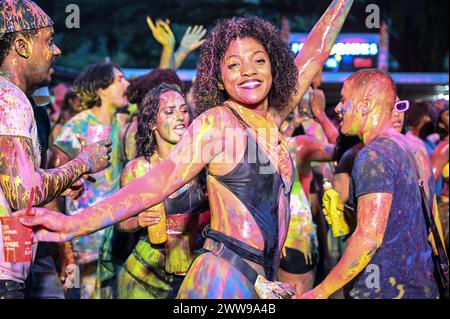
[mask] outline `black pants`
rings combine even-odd
[[[24,299],[24,284],[9,280],[0,280],[0,299]]]

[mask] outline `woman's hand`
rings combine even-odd
[[[19,219],[23,225],[33,228],[33,238],[34,242],[42,241],[45,242],[62,242],[70,240],[76,237],[76,231],[77,227],[74,218],[65,215],[59,212],[52,211],[45,208],[33,208],[30,215],[26,215],[25,209],[14,214],[20,217]]]
[[[192,26],[188,27],[181,41],[180,45],[180,49],[181,49],[186,52],[190,52],[194,51],[200,47],[204,42],[206,40],[202,40],[205,36],[207,34],[207,30],[202,26],[197,26],[197,25],[193,27]]]
[[[181,41],[180,46],[177,51],[175,55],[174,62],[174,66],[177,70],[182,64],[186,57],[192,52],[199,48],[204,42],[203,38],[206,36],[207,30],[202,26],[193,26],[195,27],[190,26],[186,31]]]
[[[142,228],[145,228],[150,226],[157,225],[161,220],[161,213],[159,209],[158,208],[159,204],[158,206],[150,208],[150,209],[143,212],[138,215],[138,226]]]
[[[327,116],[325,114],[326,101],[325,96],[323,91],[319,89],[313,89],[310,94],[311,98],[311,109],[314,116],[320,120],[323,116]]]
[[[146,21],[156,41],[160,43],[163,47],[169,47],[173,49],[175,45],[175,37],[170,27],[170,22],[168,19],[164,21],[162,20],[157,20],[155,24],[150,17],[147,17]]]

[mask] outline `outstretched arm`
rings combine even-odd
[[[36,210],[34,217],[28,217],[21,221],[27,226],[37,226],[35,234],[37,240],[44,241],[65,241],[77,236],[83,236],[131,217],[161,202],[168,196],[187,183],[199,173],[214,157],[223,152],[224,142],[224,129],[232,120],[230,114],[222,108],[215,108],[204,113],[192,123],[189,129],[167,159],[140,178],[132,181],[126,186],[107,199],[89,208],[74,216],[70,217],[48,213]]]
[[[79,157],[58,168],[46,170],[35,168],[32,146],[30,138],[10,136],[0,136],[0,185],[8,202],[12,210],[18,210],[26,207],[29,194],[32,188],[36,189],[33,201],[33,205],[43,205],[58,196],[80,178],[83,174],[98,171],[106,167],[110,158],[106,155],[109,151],[108,142],[104,141],[91,145],[83,150]]]
[[[332,161],[334,152],[334,145],[328,144],[324,144],[320,142],[316,139],[312,137],[304,135],[301,135],[294,138],[296,147],[297,159],[299,159],[298,167],[302,176],[308,176],[310,169],[310,164],[312,161],[323,162],[327,162]]]
[[[359,197],[357,211],[357,227],[354,233],[349,240],[344,253],[342,257],[336,266],[319,286],[301,296],[301,298],[310,299],[320,299],[327,298],[347,284],[361,272],[370,262],[374,254],[382,243],[386,228],[392,201],[392,194],[388,193],[370,193]]]
[[[146,20],[149,27],[156,41],[162,45],[162,49],[160,61],[160,69],[166,69],[173,68],[173,53],[175,45],[175,38],[173,33],[170,27],[170,20],[163,21],[158,19],[155,24],[150,17],[147,17]]]
[[[334,0],[331,4],[310,33],[306,42],[303,48],[295,60],[299,72],[298,81],[298,88],[285,111],[276,114],[278,127],[282,123],[299,103],[307,90],[316,74],[321,70],[332,49],[336,39],[344,23],[350,9],[354,0]]]
[[[328,117],[325,112],[326,102],[325,96],[323,91],[319,89],[313,89],[311,96],[311,109],[314,115],[321,125],[325,133],[327,138],[330,143],[336,144],[339,133],[338,129],[336,128]]]

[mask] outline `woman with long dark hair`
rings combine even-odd
[[[158,299],[175,297],[193,259],[196,242],[196,236],[208,220],[209,213],[206,199],[200,184],[193,180],[165,199],[162,205],[155,206],[117,225],[120,231],[128,232],[141,231],[140,239],[132,253],[126,261],[118,279],[118,298]],[[166,158],[185,133],[191,121],[189,113],[189,108],[179,87],[175,85],[161,84],[149,92],[145,97],[139,107],[137,132],[135,137],[138,154],[137,158],[126,165],[121,175],[121,186],[124,187],[132,181],[144,175]],[[160,218],[161,214],[167,214],[167,239],[164,243],[156,244],[149,242],[149,237],[145,228],[166,222]]]

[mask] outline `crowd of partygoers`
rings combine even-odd
[[[321,88],[321,70],[352,7],[353,0],[334,0],[311,31],[302,51],[295,57],[278,28],[260,17],[248,16],[220,20],[211,31],[199,26],[188,27],[178,47],[169,21],[147,18],[148,30],[162,46],[160,66],[147,74],[126,79],[122,67],[109,60],[86,66],[72,83],[57,83],[50,88],[51,102],[43,107],[38,90],[51,85],[54,62],[62,53],[54,42],[53,20],[31,0],[0,0],[0,224],[0,299],[44,298],[66,299],[223,299],[271,298],[296,299],[356,298],[365,299],[435,299],[448,297],[449,139],[449,113],[447,100],[407,101],[397,94],[396,84],[387,72],[375,69],[360,69],[343,82],[340,101],[331,111],[327,109],[326,93]],[[199,49],[196,78],[190,83],[182,82],[176,72],[188,55]]]

